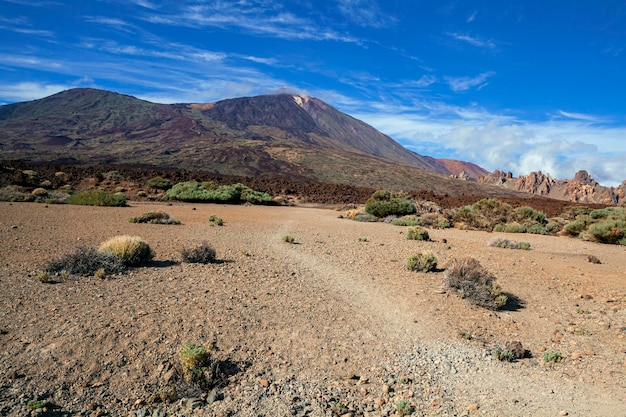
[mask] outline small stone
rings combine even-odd
[[[374,401],[374,404],[379,407],[381,407],[387,402],[384,399],[380,398],[376,398]]]
[[[573,360],[577,360],[581,358],[581,353],[579,352],[574,352],[573,354],[572,352],[571,359]]]
[[[467,407],[467,411],[470,412],[478,411],[479,407],[477,404],[471,404]]]
[[[388,394],[390,392],[390,388],[389,385],[383,385],[382,389],[383,393]]]
[[[567,416],[569,413],[567,411],[563,410],[562,409],[559,413],[560,416]]]
[[[258,381],[260,382],[259,383],[262,387],[267,388],[268,388],[270,384],[268,380],[262,379]]]

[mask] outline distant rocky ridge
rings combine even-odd
[[[626,179],[619,187],[608,187],[600,185],[584,170],[578,171],[572,180],[558,180],[540,172],[532,172],[528,175],[515,178],[511,172],[504,172],[500,170],[496,170],[491,173],[477,178],[478,183],[500,186],[509,189],[560,200],[582,203],[615,205],[624,203],[626,196]]]

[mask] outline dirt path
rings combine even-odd
[[[406,241],[403,228],[380,223],[359,223],[339,218],[339,211],[285,207],[255,207],[133,204],[131,208],[103,208],[1,203],[0,263],[0,350],[5,366],[0,372],[0,415],[28,415],[27,401],[41,399],[57,406],[58,415],[130,415],[159,416],[167,410],[182,415],[301,416],[331,416],[333,404],[342,403],[346,413],[375,417],[392,415],[397,401],[408,400],[415,408],[415,415],[558,416],[621,416],[626,408],[626,290],[625,249],[564,238],[507,235],[531,242],[532,251],[505,250],[486,246],[495,234],[454,230],[430,230],[432,242]],[[43,262],[82,243],[95,245],[116,234],[141,235],[158,253],[152,267],[134,269],[130,274],[107,279],[83,278],[45,286],[34,279]],[[405,270],[406,258],[417,251],[432,251],[443,265],[453,257],[474,256],[497,276],[503,288],[522,300],[513,311],[490,312],[471,305],[441,288],[442,273],[420,274]],[[232,368],[213,403],[209,393],[181,384],[176,373],[176,352],[185,341],[218,345],[217,356]],[[206,239],[216,247],[221,263],[205,265],[180,264],[180,249]],[[533,356],[512,364],[495,361],[488,350],[511,340],[520,340]],[[128,218],[154,210],[164,210],[184,224],[179,226],[129,224]],[[180,399],[169,404],[153,403],[154,395],[175,386]],[[559,350],[565,359],[557,364],[543,364],[542,351]],[[207,220],[212,213],[224,218],[225,226],[213,228]],[[602,259],[600,266],[587,262],[588,253]],[[294,235],[297,244],[283,243],[282,235]],[[472,335],[472,341],[459,337],[459,331]]]

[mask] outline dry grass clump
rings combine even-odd
[[[116,236],[102,243],[99,248],[100,252],[110,253],[123,261],[125,265],[134,266],[141,265],[147,263],[153,259],[154,253],[148,244],[141,238],[137,236],[119,235],[121,236]]]
[[[501,308],[507,303],[507,296],[503,294],[499,285],[495,282],[496,278],[483,267],[475,258],[459,258],[451,260],[448,264],[444,275],[443,284],[456,290],[462,297],[479,306],[494,310]]]
[[[435,255],[431,253],[418,253],[408,258],[407,264],[407,269],[411,271],[426,272],[431,272],[436,270],[437,264],[437,259]]]
[[[200,263],[204,264],[216,262],[216,251],[208,242],[204,241],[195,245],[191,248],[186,248],[181,251],[182,260],[186,263]]]
[[[50,262],[45,266],[45,271],[51,274],[66,274],[82,276],[95,276],[99,271],[103,271],[107,275],[113,275],[126,271],[126,266],[121,259],[108,252],[101,252],[92,247],[80,246],[72,253],[63,255],[57,259]]]

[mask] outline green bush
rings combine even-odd
[[[508,224],[501,224],[495,225],[495,226],[493,230],[494,232],[515,233],[524,233],[528,232],[526,226],[516,223],[512,223]]]
[[[223,219],[216,215],[211,215],[208,220],[212,225],[221,226],[223,225]]]
[[[600,243],[613,244],[618,244],[622,239],[626,238],[626,221],[622,220],[606,220],[591,224],[587,230],[589,234],[596,241]]]
[[[430,239],[429,234],[427,230],[423,228],[418,226],[419,227],[412,227],[407,230],[406,239],[410,240],[429,241]]]
[[[415,213],[416,209],[415,204],[401,195],[385,190],[380,190],[373,193],[367,201],[365,207],[366,212],[376,217],[381,218],[393,215],[396,216],[401,216]]]
[[[516,249],[529,250],[531,245],[527,242],[518,242],[500,238],[496,238],[488,243],[488,246],[495,247],[511,249]]]
[[[282,240],[283,242],[293,244],[295,242],[295,238],[291,235],[284,235],[282,238]]]
[[[495,348],[491,353],[494,358],[500,361],[512,362],[515,358],[513,353],[510,351],[506,349],[499,348]]]
[[[214,263],[216,260],[216,251],[208,242],[204,241],[198,244],[197,244],[190,249],[186,248],[181,251],[181,255],[183,262],[188,263],[203,263],[201,264]]]
[[[186,381],[192,383],[199,383],[207,380],[207,376],[206,374],[212,370],[213,364],[211,360],[210,351],[205,348],[204,346],[191,343],[185,343],[178,353],[183,376]]]
[[[116,236],[102,243],[99,248],[100,251],[106,253],[110,253],[123,261],[126,265],[133,266],[138,266],[147,263],[152,260],[154,256],[154,252],[146,242],[137,236],[119,235],[121,236]]]
[[[398,415],[402,417],[411,415],[415,410],[411,403],[409,401],[405,400],[399,400],[395,405],[395,409]]]
[[[377,222],[378,218],[375,216],[369,213],[365,212],[358,212],[353,218],[354,221],[363,222]]]
[[[551,235],[554,235],[561,231],[561,224],[560,224],[557,222],[550,222],[546,224],[545,228],[547,232]]]
[[[505,224],[511,222],[515,216],[513,208],[508,204],[495,199],[482,199],[470,206],[464,206],[457,210],[454,216],[453,220],[463,228],[468,228],[478,230],[492,231],[497,224]]]
[[[99,270],[103,270],[106,275],[113,275],[126,271],[126,266],[122,260],[110,253],[102,252],[97,251],[94,247],[79,246],[73,253],[63,255],[56,259],[48,263],[45,267],[45,271],[53,274],[64,273],[81,276],[94,276]]]
[[[393,219],[391,222],[392,225],[399,226],[420,226],[422,225],[422,221],[418,216],[414,215],[407,215],[402,217]]]
[[[162,211],[158,211],[154,212],[149,212],[139,217],[131,217],[128,222],[135,223],[139,223],[162,224],[179,225],[182,223],[175,219],[170,218],[169,214]]]
[[[64,201],[68,204],[79,205],[102,206],[114,206],[121,207],[126,206],[126,197],[121,194],[110,194],[103,190],[89,190],[77,193],[70,196]]]
[[[543,358],[544,362],[548,363],[551,362],[559,362],[562,360],[562,356],[561,352],[557,351],[553,351],[549,350],[551,351],[545,351],[543,354]]]
[[[586,229],[590,221],[590,217],[585,215],[580,217],[572,222],[568,223],[564,226],[563,231],[566,235],[570,236],[577,237]]]
[[[408,258],[407,265],[407,269],[411,271],[424,272],[432,272],[436,270],[437,264],[437,259],[435,255],[431,253],[418,253]]]
[[[495,281],[495,277],[490,273],[474,258],[452,259],[447,266],[444,275],[443,284],[457,291],[462,297],[479,306],[494,310],[501,308],[505,305],[508,299],[502,292],[500,287]]]
[[[533,223],[546,224],[546,214],[543,212],[532,208],[527,206],[522,206],[515,209],[515,216],[517,221],[524,224],[535,224]]]
[[[161,177],[155,177],[153,178],[152,178],[147,181],[147,185],[151,188],[155,189],[166,190],[170,189],[173,185],[171,181],[167,179],[165,179]]]
[[[218,186],[212,182],[200,183],[193,181],[175,184],[166,194],[167,198],[182,201],[190,202],[221,203],[236,204],[244,202],[244,203],[269,205],[277,204],[272,197],[265,193],[255,191],[241,184]]]

